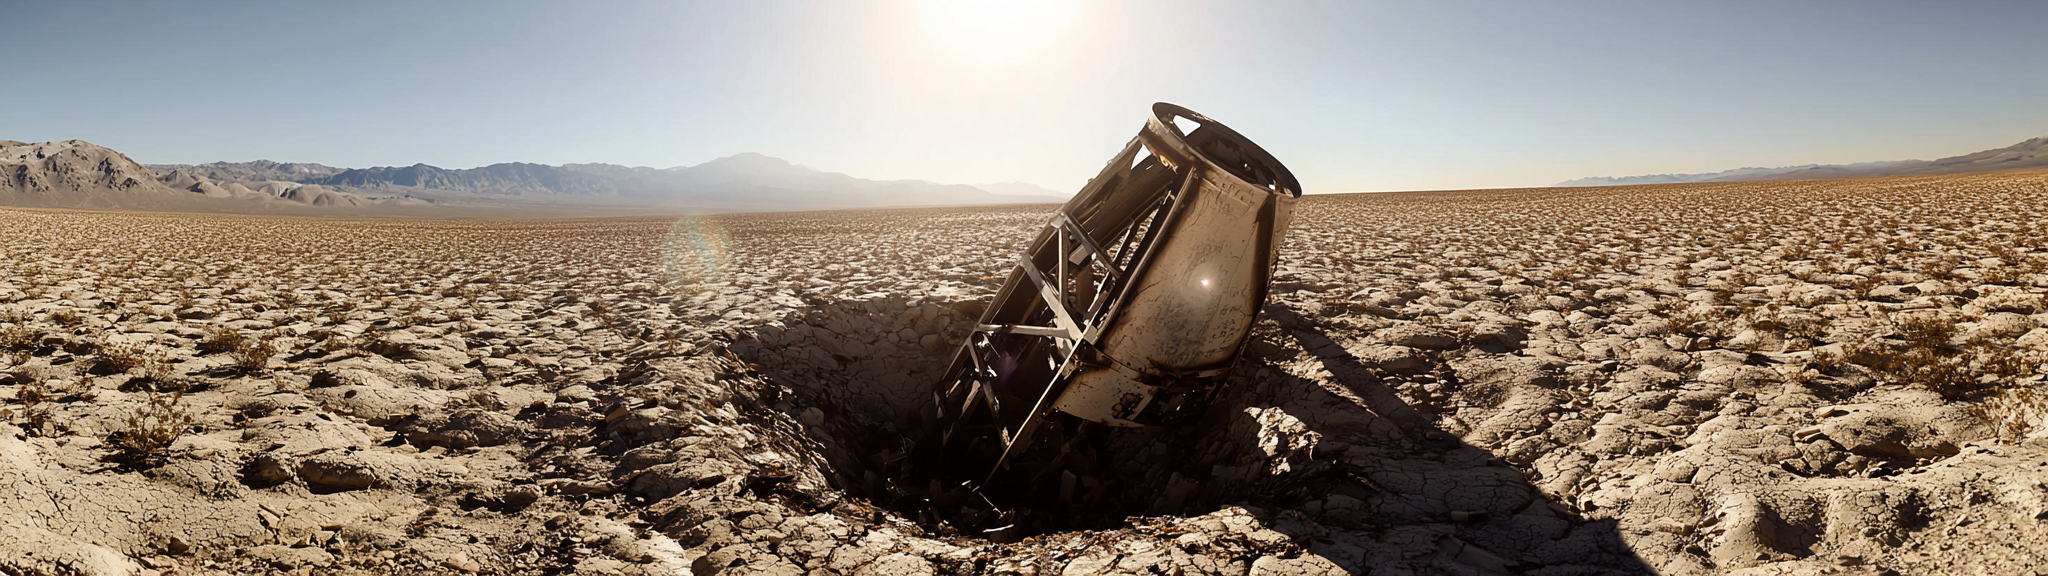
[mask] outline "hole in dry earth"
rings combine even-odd
[[[834,487],[902,515],[934,533],[1005,540],[1058,531],[1119,528],[1132,516],[1200,515],[1234,502],[1287,503],[1351,489],[1338,471],[1304,470],[1326,464],[1308,459],[1317,437],[1286,414],[1264,408],[1292,380],[1258,356],[1256,344],[1239,366],[1231,385],[1200,420],[1184,427],[1108,428],[1058,413],[1056,429],[1035,440],[1068,447],[1069,455],[1052,470],[1007,469],[977,492],[964,487],[980,483],[986,471],[946,462],[912,462],[908,457],[917,425],[912,414],[924,402],[986,303],[923,297],[884,296],[814,305],[754,329],[754,339],[735,343],[730,350],[770,379],[794,392],[778,409],[794,416],[823,447]],[[1267,481],[1274,466],[1289,466],[1295,467],[1284,485]]]

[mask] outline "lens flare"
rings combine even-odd
[[[725,230],[715,219],[690,214],[678,220],[672,227],[662,247],[663,266],[672,286],[680,290],[723,282],[732,244]]]
[[[1075,21],[1081,7],[1079,0],[924,0],[920,10],[921,21],[939,44],[954,55],[979,64],[999,64],[1018,60],[1051,44]]]

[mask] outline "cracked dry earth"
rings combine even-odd
[[[0,573],[13,574],[562,574],[2026,574],[2048,562],[2048,414],[2038,396],[2048,339],[2048,181],[2022,173],[1924,178],[1322,196],[1301,199],[1268,306],[1226,398],[1195,428],[1127,432],[1075,504],[1128,510],[1123,526],[1087,527],[1001,543],[965,537],[899,510],[908,491],[886,477],[901,425],[1051,206],[850,211],[656,219],[469,221],[346,220],[0,210]]]

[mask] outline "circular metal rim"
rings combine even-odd
[[[1219,167],[1236,178],[1250,182],[1233,168],[1216,161],[1186,142],[1186,136],[1172,120],[1176,115],[1200,122],[1206,128],[1214,129],[1250,153],[1258,160],[1275,170],[1274,178],[1279,188],[1297,198],[1303,193],[1297,179],[1287,167],[1265,149],[1225,124],[1181,106],[1165,102],[1157,102],[1152,106],[1153,116],[1147,123],[1155,130],[1172,136],[1171,145],[1176,153],[1196,157],[1206,163]]]

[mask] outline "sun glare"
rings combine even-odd
[[[1015,61],[1038,51],[1052,42],[1072,23],[1081,6],[1079,0],[925,0],[920,7],[920,17],[925,27],[944,49],[959,57],[981,64],[994,64]]]

